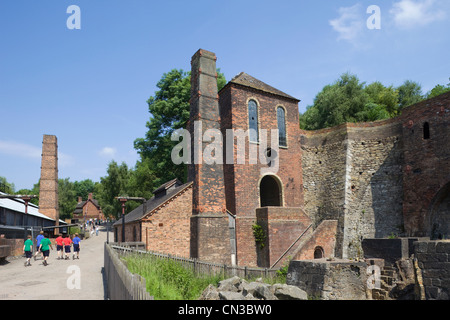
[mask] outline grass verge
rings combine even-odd
[[[193,271],[186,269],[178,261],[160,259],[147,255],[132,255],[121,258],[126,262],[130,272],[139,274],[146,279],[147,291],[157,300],[197,300],[205,288],[210,284],[217,286],[219,282],[224,279],[222,275],[212,276],[206,276],[200,277],[195,275]]]

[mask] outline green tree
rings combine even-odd
[[[3,192],[9,194],[14,194],[15,192],[15,187],[14,183],[9,183],[5,177],[0,176],[0,192]]]
[[[439,84],[437,85],[431,90],[426,94],[426,98],[428,99],[450,91],[450,83],[446,84],[448,85],[441,85]],[[450,78],[449,79],[450,81]]]
[[[153,171],[155,178],[155,185],[159,185],[171,179],[177,178],[185,182],[186,170],[184,165],[176,165],[172,162],[171,155],[171,150],[178,143],[175,141],[171,141],[171,134],[177,129],[185,127],[190,115],[190,72],[185,72],[181,70],[174,69],[167,73],[164,73],[157,85],[158,91],[152,96],[147,101],[149,107],[150,119],[145,126],[149,129],[144,138],[135,139],[134,146],[140,155],[142,162]],[[218,75],[217,82],[219,91],[226,83],[224,75],[217,70]]]
[[[399,107],[399,111],[403,110],[406,107],[419,102],[423,100],[424,98],[422,94],[422,89],[420,85],[416,82],[411,81],[407,79],[404,83],[397,88],[399,100],[398,101]]]
[[[119,166],[116,161],[111,161],[108,166],[107,172],[107,176],[99,178],[102,182],[94,187],[96,195],[97,193],[99,203],[106,217],[107,216],[111,216],[117,218],[120,216],[122,211],[121,203],[115,198],[121,196],[130,196],[128,193],[128,183],[131,173],[126,163],[122,162]],[[133,209],[136,205],[132,201],[126,203],[126,213]]]
[[[382,83],[377,81],[367,85],[363,82],[360,82],[356,75],[344,73],[337,81],[330,85],[325,86],[316,96],[312,106],[308,106],[306,112],[300,115],[300,128],[308,130],[314,130],[337,125],[347,122],[363,122],[387,119],[399,115],[402,109],[423,99],[420,85],[415,82],[409,80],[405,81],[402,85],[396,88],[392,86],[386,87]]]
[[[127,187],[129,191],[129,195],[135,197],[143,197],[149,200],[153,195],[152,191],[156,189],[160,184],[154,172],[149,159],[143,159],[137,162],[135,168],[130,172],[130,176]]]
[[[58,200],[60,219],[65,220],[63,219],[68,219],[72,217],[72,214],[77,204],[76,193],[74,187],[74,183],[70,182],[69,177],[64,179],[58,179]]]
[[[309,130],[315,130],[320,128],[320,124],[319,117],[318,109],[313,106],[315,105],[310,105],[309,107],[308,105],[306,112],[300,115],[299,121],[301,130],[302,129]]]
[[[95,184],[92,180],[88,179],[86,179],[82,181],[75,181],[73,184],[73,188],[77,198],[80,197],[85,200],[88,198],[89,193],[94,193],[95,188]]]
[[[399,114],[398,105],[398,99],[399,92],[393,86],[385,87],[381,82],[377,81],[370,84],[365,87],[364,91],[368,94],[370,103],[375,104],[379,107],[377,109],[384,113],[382,114],[379,113],[379,117],[373,120],[378,120],[395,116]]]
[[[39,195],[40,187],[40,183],[39,181],[35,184],[34,184],[32,189],[21,189],[15,192],[17,193],[14,194],[23,195],[34,195],[38,196],[37,198],[33,198],[30,202],[36,205],[39,205]]]
[[[364,83],[360,82],[356,75],[345,73],[335,83],[326,86],[319,92],[315,98],[313,106],[309,107],[304,115],[302,121],[305,124],[303,129],[312,130],[338,125],[347,122],[357,122],[356,114],[364,109],[364,107],[369,101],[369,96],[364,90]]]

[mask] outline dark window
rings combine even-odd
[[[279,146],[287,147],[286,132],[285,111],[284,108],[280,107],[279,107],[277,109],[277,121],[279,133]]]
[[[268,148],[266,150],[266,158],[268,166],[270,167],[275,163],[274,160],[276,160],[277,156],[278,156],[276,151],[274,149]]]
[[[430,130],[429,123],[427,122],[425,122],[423,126],[423,138],[426,139],[430,139]]]
[[[258,142],[259,141],[258,118],[258,113],[257,104],[254,100],[250,100],[248,104],[248,108],[249,126],[250,131],[249,136],[250,141],[254,142]]]

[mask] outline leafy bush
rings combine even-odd
[[[194,300],[198,298],[206,287],[210,284],[217,286],[219,281],[223,280],[223,276],[207,276],[201,277],[194,274],[194,272],[185,268],[177,261],[161,259],[148,255],[131,255],[123,258],[127,263],[128,268],[130,272],[139,274],[146,279],[147,291],[157,300]]]
[[[266,235],[262,226],[258,224],[254,224],[253,226],[252,224],[253,233],[256,243],[259,244],[260,248],[263,249],[265,245],[266,237]]]

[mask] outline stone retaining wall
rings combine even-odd
[[[422,272],[423,285],[425,289],[425,298],[428,300],[450,300],[450,240],[444,241],[419,241],[414,243],[415,256],[418,261],[418,265]]]
[[[308,296],[313,299],[332,300],[366,300],[367,264],[364,262],[338,261],[314,260],[304,260],[302,261],[291,261],[288,271],[286,284],[290,285],[294,285],[307,292]]]

